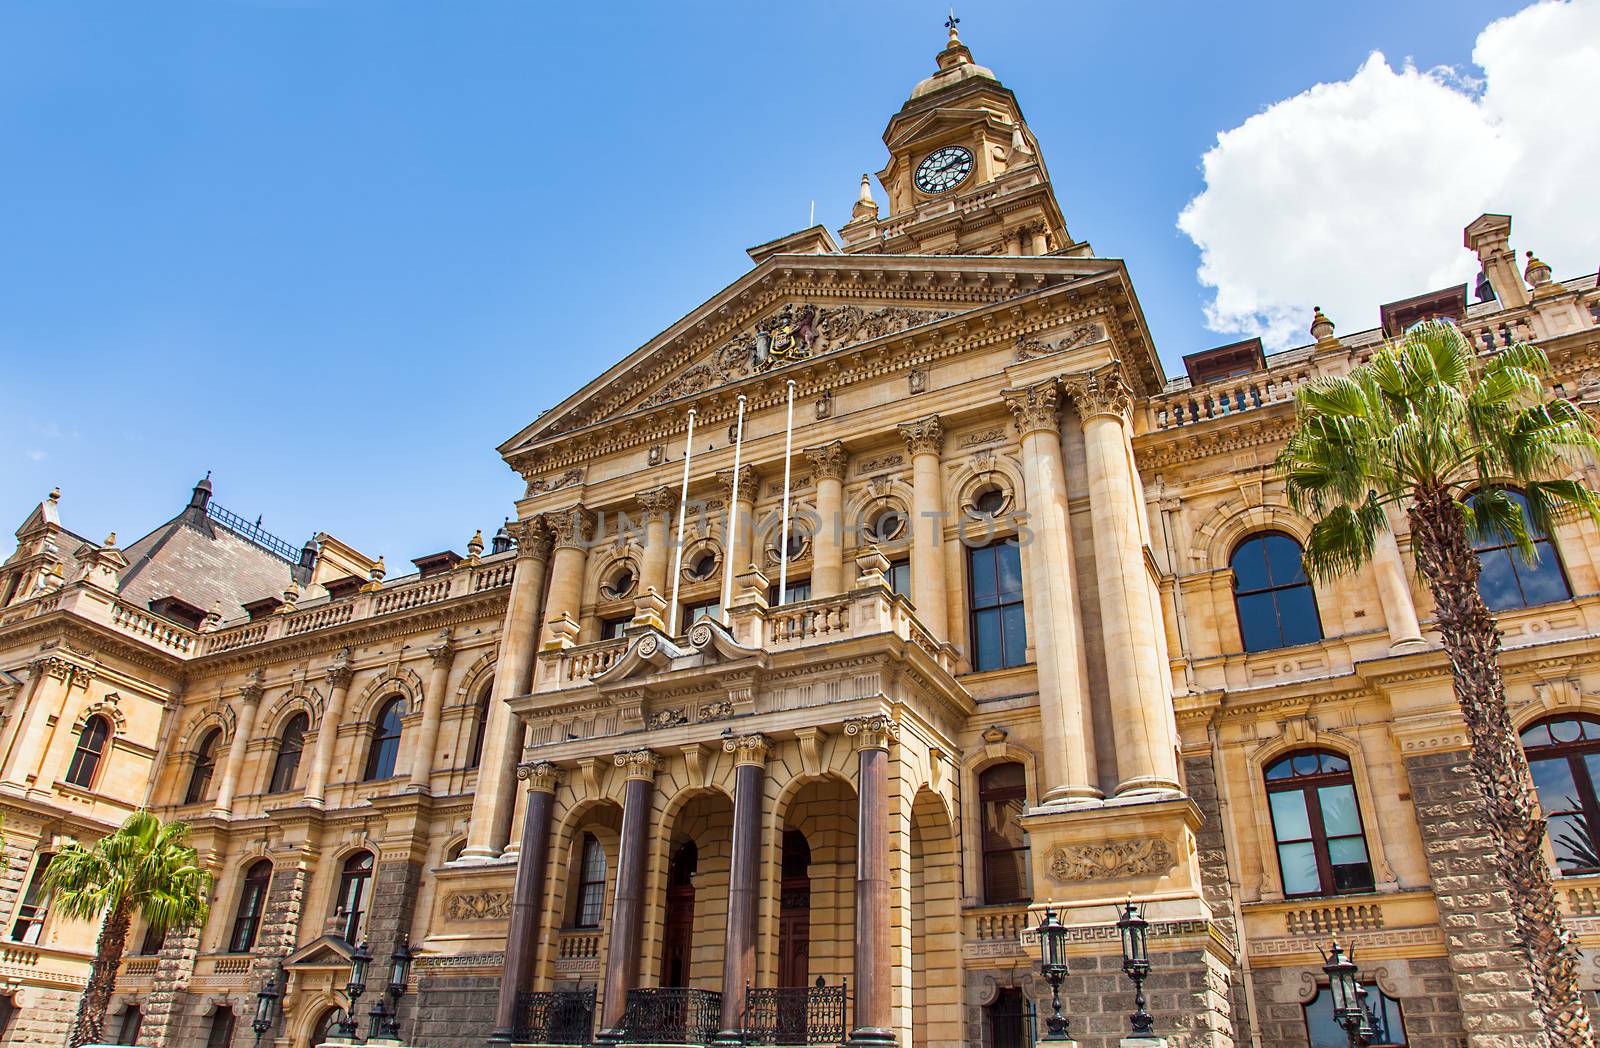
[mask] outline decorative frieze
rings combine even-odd
[[[1087,324],[1074,329],[1063,338],[1047,343],[1032,335],[1019,335],[1016,340],[1015,360],[1021,362],[1058,353],[1105,338],[1099,324]]]
[[[530,479],[527,485],[525,497],[531,497],[535,495],[542,494],[581,484],[584,478],[584,473],[582,467],[572,467],[559,474],[549,477]]]
[[[1158,876],[1166,874],[1176,866],[1177,859],[1170,843],[1157,837],[1131,840],[1063,845],[1050,852],[1048,870],[1057,881],[1069,882],[1144,876]]]
[[[849,719],[844,722],[844,734],[854,739],[857,749],[888,749],[901,738],[901,726],[897,721],[884,714],[875,714],[869,716]]]
[[[446,897],[443,907],[443,915],[450,921],[469,922],[500,921],[509,920],[513,903],[513,892],[505,890],[481,890],[475,891],[453,892]]]
[[[1001,395],[1014,418],[1018,430],[1024,435],[1037,431],[1056,432],[1059,426],[1059,411],[1060,389],[1055,378],[1029,386],[1002,390]]]
[[[943,446],[945,433],[938,415],[930,415],[914,421],[900,424],[898,429],[908,448],[908,453],[914,457],[920,454],[941,454]]]

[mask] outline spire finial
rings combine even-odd
[[[949,35],[947,47],[953,47],[960,46],[960,41],[957,28],[960,20],[955,13],[952,6],[949,10],[949,16],[944,24],[948,31]]]

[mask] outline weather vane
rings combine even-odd
[[[946,28],[954,31],[960,20],[955,14],[952,6],[949,10],[949,16],[944,24]]]

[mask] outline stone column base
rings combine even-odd
[[[892,1029],[861,1027],[851,1032],[846,1042],[847,1048],[880,1048],[899,1044]]]

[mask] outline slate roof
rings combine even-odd
[[[244,615],[244,604],[270,597],[279,598],[290,581],[293,564],[240,536],[196,507],[190,507],[177,517],[122,550],[130,565],[122,576],[119,592],[123,599],[142,608],[162,597],[176,597],[200,609],[209,610],[216,604],[224,621]]]

